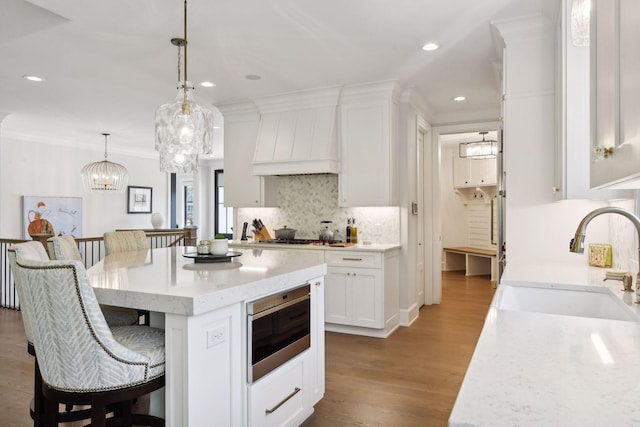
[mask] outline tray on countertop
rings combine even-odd
[[[332,243],[334,244],[329,244],[330,247],[351,247],[356,245],[356,243]]]
[[[199,254],[195,252],[185,253],[182,255],[185,257],[194,259],[194,263],[207,263],[226,262],[230,262],[234,258],[243,254],[241,252],[228,251],[225,255]]]

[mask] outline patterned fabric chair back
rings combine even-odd
[[[23,270],[17,267],[17,262],[22,262],[26,260],[34,260],[45,261],[49,259],[44,247],[40,242],[32,241],[11,245],[8,249],[8,254],[11,270],[12,271],[22,313],[23,324],[27,341],[33,345],[33,334],[34,323],[31,317],[31,310],[26,309],[31,305],[30,295],[25,292],[26,283],[26,278],[23,274]]]
[[[134,251],[148,249],[149,247],[148,241],[145,232],[141,230],[132,230],[130,231],[123,231],[107,232],[103,234],[105,249],[105,254],[108,255],[112,253],[121,252]]]
[[[50,257],[54,260],[74,260],[83,261],[74,237],[70,235],[61,235],[63,236],[58,236],[47,239],[47,245]]]
[[[22,260],[18,255],[14,271],[23,278],[23,292],[29,302],[24,308],[33,322],[32,335],[43,379],[50,387],[64,391],[81,392],[113,390],[144,382],[156,375],[164,373],[164,365],[160,371],[151,364],[151,358],[126,347],[116,341],[104,318],[86,274],[86,270],[80,261],[60,261]]]

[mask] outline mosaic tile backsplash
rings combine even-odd
[[[610,242],[613,250],[612,263],[612,268],[626,270],[636,274],[637,267],[630,263],[630,260],[638,258],[638,253],[636,240],[637,232],[632,222],[627,218],[621,215],[608,214]],[[620,200],[609,204],[612,206],[620,207],[629,211],[634,212],[634,205],[633,200]]]
[[[280,208],[238,208],[237,213],[237,229],[241,231],[243,222],[249,222],[249,236],[253,219],[259,217],[275,238],[274,230],[286,226],[297,230],[295,238],[317,239],[322,227],[320,221],[326,220],[333,221],[332,231],[338,230],[336,239],[345,241],[345,231],[347,224],[347,218],[355,217],[359,243],[367,242],[385,244],[398,244],[400,236],[400,219],[398,207],[372,207],[342,208],[338,207],[338,175],[297,175],[279,177],[278,200]],[[234,238],[240,238],[239,232]]]

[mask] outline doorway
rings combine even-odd
[[[425,217],[425,231],[430,226],[434,229],[432,238],[425,241],[431,244],[430,252],[431,259],[426,259],[430,255],[425,254],[425,263],[430,263],[432,267],[432,284],[425,283],[425,294],[430,291],[433,296],[433,303],[440,303],[441,294],[441,274],[445,269],[443,253],[443,246],[476,246],[497,248],[499,232],[502,226],[498,203],[498,173],[496,157],[496,167],[486,172],[493,177],[493,187],[476,186],[471,183],[466,184],[466,189],[454,188],[454,158],[459,156],[459,144],[463,142],[478,141],[483,138],[479,133],[487,130],[486,139],[498,140],[499,121],[478,123],[434,127],[431,141],[432,145],[431,150],[425,150],[425,165],[430,165],[433,172],[429,178],[427,173],[421,178],[424,184],[423,194],[426,200],[430,201],[432,218]],[[479,213],[482,224],[479,228],[468,218]],[[482,163],[473,163],[468,166],[479,170]],[[471,209],[466,208],[471,204]]]

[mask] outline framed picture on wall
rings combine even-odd
[[[150,213],[152,212],[152,187],[147,187],[127,186],[128,208],[127,213],[131,214]]]
[[[23,234],[25,239],[29,239],[35,235],[41,234],[60,235],[71,235],[75,237],[82,237],[82,197],[58,197],[26,196],[23,196]]]

